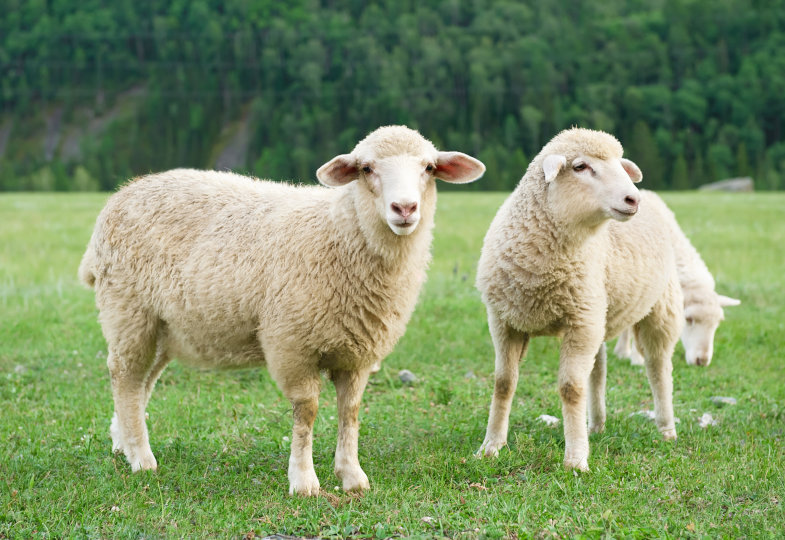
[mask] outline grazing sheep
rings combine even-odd
[[[346,490],[369,488],[368,480],[358,461],[358,410],[370,370],[387,355],[404,332],[427,272],[436,200],[435,178],[457,183],[474,181],[484,173],[484,164],[460,152],[440,152],[416,131],[397,125],[377,129],[358,144],[351,154],[337,156],[316,171],[320,182],[335,189],[261,181],[225,172],[178,170],[138,178],[113,195],[99,216],[79,270],[81,280],[94,288],[102,327],[107,343],[115,413],[110,430],[114,450],[124,452],[133,470],[157,468],[145,424],[145,408],[156,380],[172,357],[201,368],[240,368],[267,365],[273,379],[292,404],[294,422],[289,469],[290,493],[317,495],[319,486],[312,459],[312,439],[323,370],[327,371],[336,388],[339,420],[335,472]]]
[[[487,307],[489,326],[496,353],[495,385],[486,435],[477,455],[493,456],[506,444],[511,403],[517,383],[519,363],[531,337],[546,335],[562,336],[558,384],[562,405],[566,446],[564,465],[588,471],[587,394],[588,389],[589,428],[594,431],[605,429],[605,341],[633,324],[645,354],[647,372],[653,393],[657,425],[666,439],[676,439],[672,405],[671,357],[681,329],[682,301],[671,244],[662,232],[667,220],[665,205],[651,204],[639,205],[640,194],[633,184],[643,177],[637,165],[622,157],[622,145],[610,134],[577,128],[561,132],[533,159],[519,185],[501,207],[487,233],[478,267],[477,286]]]
[[[740,305],[740,300],[732,298],[716,293],[714,279],[699,254],[679,226],[674,215],[670,211],[673,244],[675,252],[678,275],[684,298],[684,314],[686,322],[681,335],[681,340],[685,350],[685,357],[688,365],[708,366],[712,360],[714,335],[720,323],[724,318],[723,307]],[[629,358],[632,365],[644,365],[644,359],[635,346],[632,330],[628,328],[621,333],[614,349],[616,356],[620,358]],[[659,198],[655,193],[643,190],[642,195],[644,205],[647,198]]]

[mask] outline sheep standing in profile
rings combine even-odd
[[[609,134],[579,128],[563,131],[551,140],[532,161],[520,183],[499,210],[486,235],[478,268],[477,284],[487,308],[489,326],[496,353],[495,385],[485,439],[477,454],[493,457],[506,444],[510,409],[518,378],[518,365],[531,337],[549,335],[562,337],[558,382],[564,421],[565,467],[588,470],[587,400],[590,430],[602,431],[605,421],[605,342],[633,324],[646,360],[646,369],[653,395],[657,426],[666,439],[676,439],[672,402],[671,358],[682,325],[682,300],[671,243],[664,231],[667,226],[667,208],[660,204],[640,204],[640,195],[633,184],[643,177],[637,166],[623,157],[621,144]]]
[[[113,195],[99,216],[79,270],[81,280],[94,288],[101,324],[106,339],[115,411],[110,430],[115,450],[124,452],[133,471],[157,468],[145,422],[145,409],[157,378],[172,357],[201,368],[240,368],[267,365],[272,377],[292,404],[294,422],[289,469],[290,493],[314,495],[320,490],[312,459],[313,428],[321,385],[320,371],[327,371],[337,390],[338,428],[335,470],[346,491],[370,487],[358,460],[358,411],[371,368],[389,354],[404,331],[425,278],[430,253],[436,198],[435,178],[457,183],[473,181],[484,173],[483,163],[460,152],[440,152],[417,132],[402,126],[389,126],[373,131],[349,154],[337,156],[316,171],[320,182],[335,189],[261,181],[224,172],[177,170],[138,178]]]
[[[675,252],[678,275],[684,298],[684,308],[685,324],[681,337],[685,352],[685,358],[688,365],[708,366],[712,360],[714,335],[724,317],[723,307],[740,305],[740,300],[728,297],[715,292],[715,283],[712,275],[699,254],[680,227],[674,215],[670,211],[672,240]],[[632,365],[643,365],[645,361],[635,345],[632,329],[628,328],[621,333],[614,349],[616,356],[620,358],[629,358]],[[642,195],[643,199],[641,204],[645,204],[648,198],[656,198],[664,204],[655,193],[643,190]]]

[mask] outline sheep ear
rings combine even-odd
[[[620,159],[622,166],[629,176],[634,183],[639,183],[642,179],[642,173],[639,167],[633,162],[625,158]]]
[[[545,179],[546,183],[553,181],[561,170],[566,166],[566,156],[555,154],[550,154],[545,157],[543,161],[543,170],[545,174]]]
[[[359,175],[356,159],[350,154],[343,154],[334,158],[320,167],[316,172],[317,178],[319,182],[326,186],[335,187],[345,185],[357,179]]]
[[[444,181],[457,184],[468,183],[478,179],[483,175],[486,169],[485,165],[480,161],[468,155],[458,152],[438,152],[436,167],[434,176]]]
[[[720,306],[723,307],[738,306],[741,302],[741,300],[733,298],[718,294],[718,298]]]

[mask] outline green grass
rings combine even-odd
[[[162,376],[149,408],[151,443],[160,467],[157,473],[132,474],[124,458],[112,455],[108,430],[112,407],[104,347],[91,292],[78,285],[75,273],[94,220],[107,195],[0,195],[0,537],[239,537],[248,533],[341,537],[437,536],[460,537],[778,537],[785,533],[785,451],[785,393],[782,352],[785,348],[785,194],[669,194],[665,197],[717,279],[719,290],[744,302],[730,310],[717,335],[714,361],[708,369],[687,368],[680,347],[674,360],[674,401],[680,438],[674,445],[661,441],[653,422],[629,414],[653,405],[643,370],[610,358],[607,432],[591,436],[590,474],[575,475],[562,469],[563,434],[534,420],[541,414],[561,415],[556,380],[558,341],[544,338],[534,340],[524,363],[511,417],[510,443],[495,461],[472,458],[483,438],[493,383],[493,354],[483,306],[473,286],[475,266],[484,233],[504,194],[442,194],[429,279],[406,335],[367,389],[361,414],[360,459],[373,487],[363,496],[343,494],[331,469],[336,433],[335,391],[326,383],[315,428],[314,460],[325,494],[314,499],[287,496],[288,437],[291,429],[291,409],[264,370],[221,373],[193,371],[174,363]],[[414,387],[401,386],[396,373],[406,367],[420,377]],[[718,409],[708,399],[716,394],[737,397],[737,405]],[[703,412],[712,412],[719,425],[702,430],[696,422]]]

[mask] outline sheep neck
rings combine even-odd
[[[541,256],[532,258],[531,265],[544,269],[548,269],[561,265],[566,261],[584,260],[589,257],[596,239],[608,233],[608,220],[590,224],[560,217],[549,211],[545,189],[533,189],[522,184],[513,204],[513,219],[516,224],[514,228],[519,232],[521,238],[515,239],[530,245],[529,253],[536,253]]]
[[[339,197],[334,207],[333,216],[337,227],[346,233],[346,237],[354,236],[362,242],[362,247],[371,253],[381,269],[394,269],[406,264],[416,263],[419,258],[423,266],[428,263],[432,238],[433,218],[436,197],[423,197],[421,208],[421,219],[415,231],[407,236],[397,236],[379,216],[372,195],[355,182],[349,185]]]

